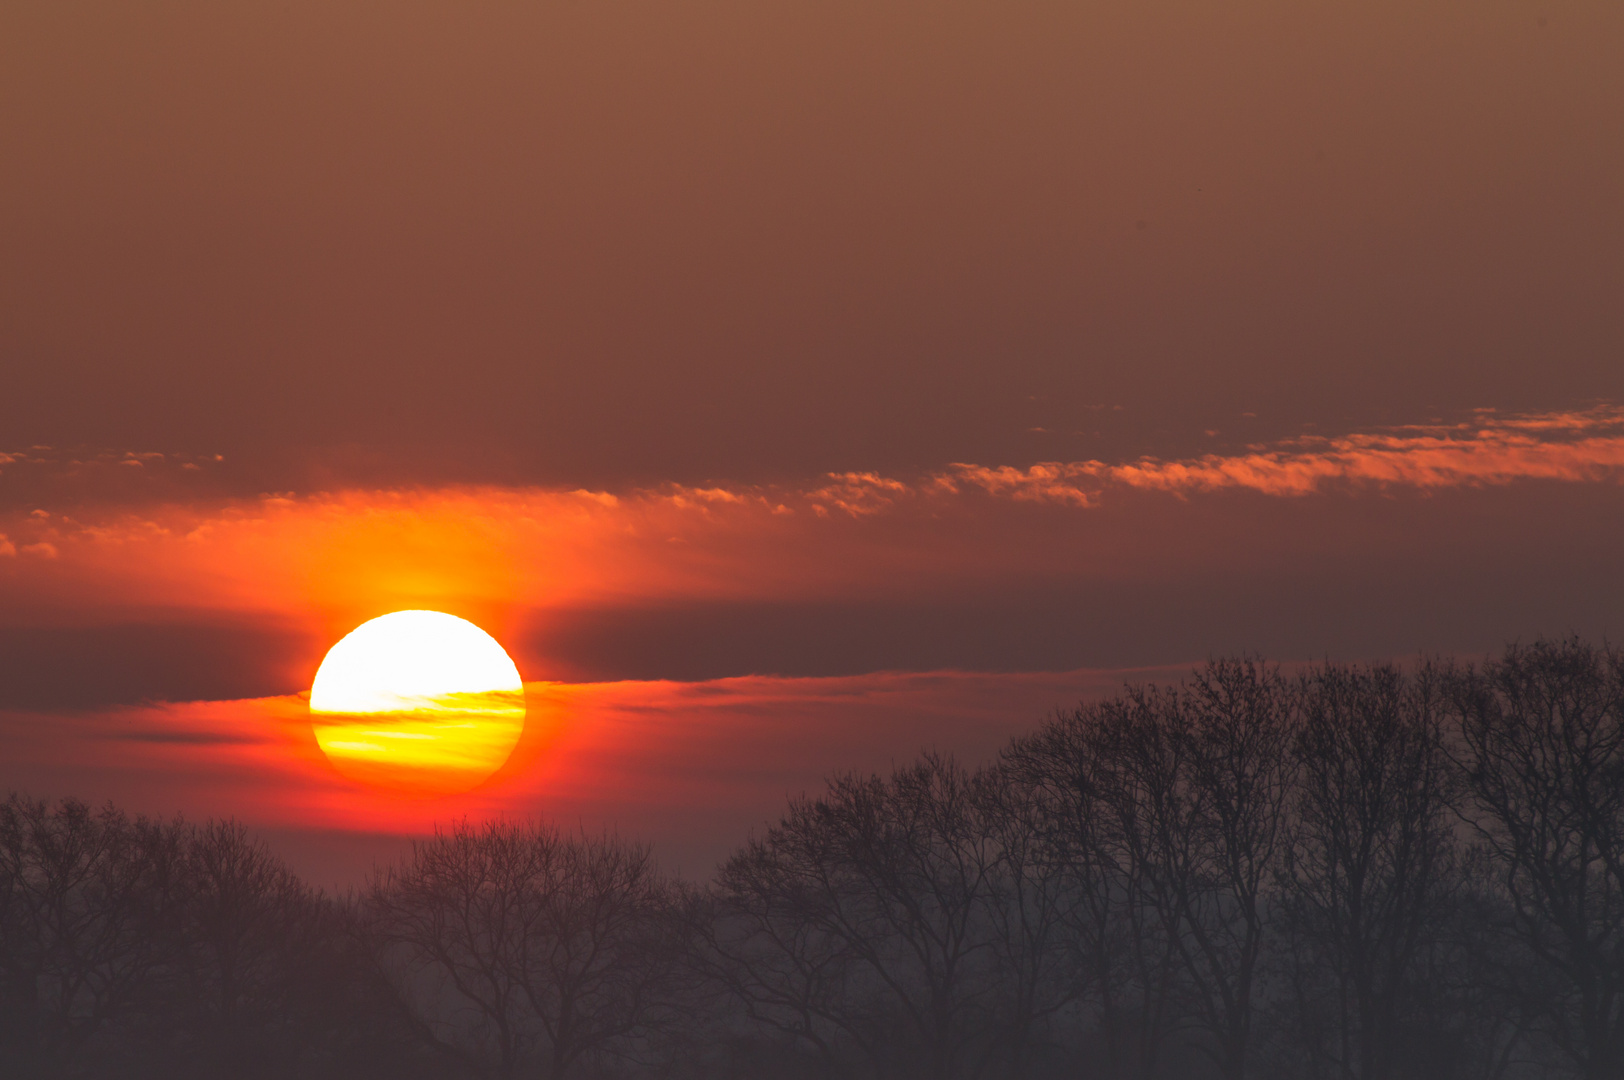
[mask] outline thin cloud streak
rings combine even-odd
[[[623,492],[512,488],[488,490],[528,491],[603,510],[661,507],[703,514],[730,508],[764,509],[781,516],[808,509],[820,516],[834,510],[857,517],[873,515],[908,499],[959,494],[968,487],[996,496],[1090,506],[1113,487],[1186,494],[1241,489],[1288,498],[1344,487],[1432,489],[1506,484],[1529,479],[1575,482],[1618,481],[1624,474],[1624,407],[1601,403],[1590,409],[1506,415],[1482,409],[1468,422],[1405,425],[1337,436],[1306,435],[1274,443],[1250,445],[1241,452],[1169,460],[1151,456],[1116,464],[1097,459],[1040,462],[1024,467],[957,463],[912,482],[873,471],[832,472],[813,485],[797,487],[762,485],[663,486]],[[126,450],[74,456],[44,448],[0,454],[0,473],[20,467],[40,468],[62,479],[77,477],[82,469],[163,464],[199,471],[220,460]],[[267,505],[291,501],[292,495],[263,495]],[[49,517],[46,511],[35,509],[32,518]]]
[[[791,491],[757,487],[743,490],[672,488],[662,494],[678,506],[763,503],[783,514],[802,504],[821,517],[837,511],[856,518],[880,514],[910,500],[952,497],[973,490],[996,497],[1093,508],[1115,488],[1168,493],[1179,496],[1241,490],[1277,497],[1300,497],[1337,489],[1386,491],[1397,488],[1431,491],[1449,488],[1499,486],[1529,480],[1564,482],[1617,482],[1624,478],[1624,408],[1601,403],[1589,409],[1500,416],[1495,410],[1479,410],[1471,421],[1401,426],[1339,436],[1306,435],[1272,444],[1251,445],[1242,452],[1169,460],[1149,456],[1130,462],[1111,463],[1095,459],[1069,462],[1041,462],[1025,467],[957,463],[914,483],[870,471],[831,473],[817,486]]]
[[[1148,457],[1130,463],[1110,464],[1098,460],[1040,463],[1025,469],[959,464],[933,479],[937,488],[955,492],[969,486],[997,496],[1091,506],[1114,486],[1184,495],[1244,489],[1278,497],[1300,497],[1340,487],[1386,489],[1402,487],[1422,490],[1503,485],[1525,480],[1572,482],[1617,482],[1624,474],[1624,408],[1599,406],[1583,411],[1501,417],[1485,411],[1470,423],[1411,426],[1339,437],[1306,436],[1275,445],[1249,447],[1245,453],[1169,461]]]
[[[628,530],[665,528],[667,523],[648,517],[672,511],[706,520],[729,511],[764,511],[775,516],[840,513],[853,517],[870,517],[916,499],[940,499],[975,491],[996,497],[1091,507],[1115,487],[1184,495],[1241,489],[1279,497],[1297,497],[1338,489],[1437,489],[1504,485],[1520,481],[1615,482],[1624,477],[1624,408],[1601,403],[1589,409],[1508,415],[1482,409],[1469,422],[1406,425],[1338,436],[1307,435],[1270,444],[1254,444],[1239,452],[1169,460],[1151,456],[1116,464],[1096,459],[1040,462],[1025,467],[956,463],[912,482],[869,470],[831,473],[812,485],[689,486],[674,484],[621,492],[480,486],[449,488],[445,491],[499,493],[553,517],[618,512]],[[0,453],[0,473],[21,465],[59,470],[64,479],[86,466],[168,464],[164,454],[120,450],[74,458],[41,448],[31,452]],[[52,527],[49,511],[13,512],[6,554],[50,555],[62,537],[62,518]],[[366,492],[347,491],[298,498],[290,494],[262,495],[258,501],[267,511],[313,501],[340,512]],[[88,534],[168,531],[174,525],[129,516],[113,526],[78,524]],[[243,517],[253,502],[231,504],[213,521],[204,516],[192,525],[193,537]],[[19,548],[16,537],[40,534],[34,544]],[[188,459],[183,467],[195,471],[207,466]]]

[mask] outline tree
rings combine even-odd
[[[673,941],[675,889],[655,871],[648,849],[607,838],[567,837],[547,825],[492,822],[477,826],[464,822],[416,846],[409,860],[378,875],[367,894],[368,933],[383,966],[395,975],[402,999],[413,1007],[416,1031],[442,1052],[475,1066],[492,1065],[505,1077],[532,1063],[553,1080],[560,1080],[581,1060],[622,1047],[659,1017],[678,975],[680,944]]]
[[[1106,763],[1105,789],[1114,814],[1114,842],[1120,846],[1119,859],[1132,866],[1138,895],[1156,916],[1189,985],[1194,1022],[1210,1037],[1203,1047],[1226,1080],[1242,1080],[1246,1076],[1268,912],[1266,892],[1277,862],[1293,772],[1289,751],[1295,727],[1296,701],[1277,671],[1252,660],[1210,662],[1179,689],[1130,691],[1128,708],[1114,711],[1098,745]]]
[[[719,922],[711,937],[720,976],[754,1016],[816,1046],[836,1068],[841,1045],[855,1046],[871,1071],[880,1075],[900,1073],[941,1080],[974,1071],[990,1050],[997,967],[985,920],[993,898],[998,852],[971,776],[950,759],[931,755],[889,777],[847,775],[833,780],[823,798],[795,800],[782,820],[728,861],[718,876]]]
[[[1020,786],[1037,813],[1030,827],[1065,874],[1062,947],[1076,974],[1074,993],[1093,1007],[1105,1046],[1106,1066],[1110,1075],[1155,1076],[1170,1015],[1174,955],[1150,908],[1141,902],[1144,864],[1132,857],[1119,832],[1120,797],[1113,803],[1111,754],[1121,731],[1137,722],[1134,713],[1148,709],[1153,699],[1141,692],[1133,692],[1057,715],[1034,734],[1016,739],[1002,756],[1003,772],[1009,783]]]
[[[1428,955],[1438,947],[1458,884],[1460,853],[1453,834],[1453,776],[1445,749],[1436,671],[1424,666],[1412,679],[1390,664],[1360,668],[1326,665],[1305,676],[1301,684],[1302,720],[1292,747],[1299,778],[1281,873],[1285,928],[1300,948],[1296,975],[1300,997],[1328,987],[1313,1004],[1332,1019],[1333,1040],[1321,1049],[1341,1077],[1376,1080],[1392,1076],[1403,1051],[1401,1011]]]
[[[348,942],[338,910],[299,880],[264,844],[251,838],[243,825],[225,820],[186,829],[180,871],[181,920],[174,940],[174,1002],[189,1036],[184,1058],[199,1074],[247,1077],[289,1069],[342,1036],[336,1027],[342,1021],[357,1025],[346,1004],[355,972],[344,969]]]
[[[179,911],[176,883],[182,831],[179,826],[128,817],[110,807],[97,811],[72,798],[53,804],[13,795],[0,805],[0,1031],[0,1049],[16,1071],[64,1069],[91,1056],[97,1038],[141,1007],[165,961]]]
[[[1551,982],[1549,992],[1527,983],[1531,1000],[1537,998],[1548,1032],[1588,1079],[1615,1078],[1624,1073],[1624,658],[1617,650],[1569,640],[1509,648],[1501,659],[1452,673],[1448,703],[1460,727],[1460,765],[1471,797],[1467,819],[1493,855],[1510,908],[1510,926]]]
[[[1042,790],[1017,778],[1007,764],[981,771],[974,778],[979,818],[994,845],[995,860],[985,899],[987,939],[994,956],[996,979],[995,1013],[998,1035],[1007,1053],[1009,1075],[1025,1077],[1041,1026],[1082,997],[1090,986],[1075,937],[1079,909],[1078,878],[1065,844],[1056,844],[1054,831],[1048,827],[1048,805]]]

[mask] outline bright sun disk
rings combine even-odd
[[[476,787],[507,760],[523,728],[525,716],[522,680],[511,658],[494,638],[467,620],[435,611],[411,610],[384,615],[361,625],[334,645],[323,660],[312,685],[309,704],[317,742],[335,767],[351,779],[414,794],[444,794]]]

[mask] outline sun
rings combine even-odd
[[[317,743],[338,771],[351,779],[408,794],[448,794],[472,789],[493,774],[510,756],[526,721],[523,685],[513,660],[493,637],[469,621],[436,611],[405,610],[372,619],[353,630],[329,650],[314,678],[308,703]]]

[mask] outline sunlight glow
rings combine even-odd
[[[467,620],[439,612],[411,609],[376,618],[355,629],[331,648],[318,670],[310,694],[310,713],[318,744],[338,771],[353,779],[406,794],[429,795],[466,791],[480,784],[507,760],[525,724],[523,685],[515,664],[496,640]]]

